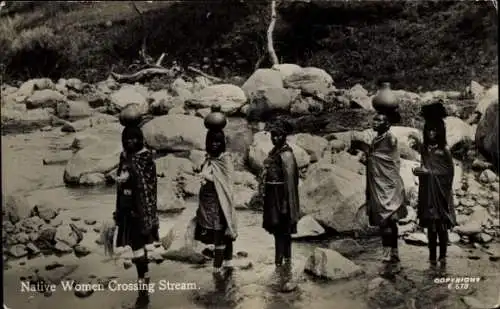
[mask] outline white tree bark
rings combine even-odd
[[[273,35],[273,33],[277,17],[276,10],[276,0],[271,0],[271,19],[267,32],[267,38],[268,52],[272,62],[274,66],[275,65],[279,64],[279,61],[274,48]]]

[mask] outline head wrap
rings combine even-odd
[[[445,108],[441,100],[438,101],[427,105],[422,106],[421,113],[422,116],[426,122],[441,121],[447,116],[447,113]]]
[[[383,115],[387,117],[388,122],[392,125],[399,123],[401,120],[401,115],[398,110],[399,109],[390,108],[386,108],[380,107],[376,109],[377,113]]]

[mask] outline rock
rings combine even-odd
[[[179,175],[184,174],[194,174],[194,168],[192,163],[189,159],[177,157],[173,155],[167,155],[167,156],[159,158],[155,160],[157,174],[168,178],[173,179]]]
[[[63,265],[57,263],[56,267],[52,268],[47,268],[39,271],[36,275],[39,281],[46,282],[44,283],[60,284],[60,282],[78,269],[78,265],[76,264]]]
[[[475,101],[479,101],[482,97],[483,96],[485,91],[485,87],[475,81],[471,81],[470,86],[467,87],[467,93],[471,94],[473,98]]]
[[[462,143],[468,142],[472,141],[472,127],[461,119],[453,116],[449,116],[445,118],[446,132],[446,136],[448,147],[453,150]]]
[[[32,211],[31,215],[33,216],[37,216],[44,220],[44,221],[49,222],[53,219],[58,215],[57,211],[47,205],[48,202],[42,202],[42,203],[35,205],[35,206]]]
[[[499,103],[495,104],[490,104],[486,110],[483,116],[478,124],[475,137],[475,143],[478,148],[480,153],[490,162],[498,169],[499,156],[498,135],[498,122],[499,120],[498,115]]]
[[[298,74],[302,71],[302,67],[298,65],[294,64],[276,64],[278,65],[273,65],[272,69],[277,71],[280,73],[282,80],[284,80],[294,74]]]
[[[253,141],[253,132],[251,127],[249,123],[246,119],[242,118],[230,118],[224,130],[226,135],[226,150],[231,153],[231,155],[233,158],[233,163],[235,163],[234,158],[234,154],[238,154],[238,156],[242,156],[243,160],[247,161],[246,160],[248,153],[249,148]]]
[[[60,226],[59,226],[56,231],[54,239],[58,242],[61,243],[65,244],[71,248],[78,244],[81,240],[82,240],[83,236],[72,224],[68,225],[69,224],[65,224]]]
[[[342,255],[348,258],[353,258],[357,256],[366,251],[367,250],[356,241],[357,240],[351,239],[341,239],[331,242],[328,246],[329,248],[336,251]]]
[[[60,152],[51,155],[51,156],[43,158],[42,163],[45,165],[58,165],[67,164],[67,163],[71,158],[73,156],[73,152],[71,151],[60,151]]]
[[[169,110],[176,106],[179,101],[174,99],[167,90],[161,90],[152,93],[149,98],[150,103],[149,108],[149,112],[154,115],[164,115],[168,114]]]
[[[410,222],[405,224],[399,224],[398,222],[398,236],[404,236],[408,234],[413,233],[417,228],[417,224],[414,222]]]
[[[400,172],[400,174],[403,180],[405,187],[405,191],[408,196],[411,196],[412,192],[418,192],[418,177],[414,175],[412,171],[414,167],[420,166],[419,162],[409,160],[401,159]]]
[[[110,99],[112,104],[120,110],[124,108],[130,104],[138,104],[143,110],[145,114],[148,110],[147,97],[147,90],[145,91],[136,86],[132,86],[128,85],[129,86],[124,86],[119,90],[111,94]]]
[[[341,166],[332,164],[321,164],[317,163],[310,167],[302,184],[299,188],[299,194],[301,201],[302,213],[313,215],[313,218],[323,225],[332,228],[338,232],[346,232],[360,230],[366,228],[358,223],[359,216],[367,216],[359,213],[360,208],[365,202],[365,179],[363,176],[353,172]]]
[[[142,128],[146,143],[150,147],[156,150],[161,150],[173,152],[178,151],[186,151],[195,149],[202,150],[205,148],[205,140],[206,130],[203,123],[203,120],[198,117],[183,115],[169,115],[157,117],[145,124]]]
[[[416,232],[405,236],[404,239],[408,244],[410,244],[420,246],[426,246],[428,243],[428,239],[426,234],[420,232]]]
[[[5,195],[2,192],[2,211],[3,217],[7,219],[12,223],[16,223],[30,216],[32,208],[28,201],[26,197],[21,195]]]
[[[171,86],[171,91],[172,89],[173,94],[180,98],[182,102],[186,102],[185,101],[190,99],[193,95],[192,91],[193,87],[193,84],[189,82],[186,82],[183,78],[179,77],[180,78],[175,79]]]
[[[268,88],[283,88],[283,79],[279,71],[271,69],[258,69],[248,78],[241,88],[245,93],[248,97],[252,97],[255,93],[261,89]]]
[[[118,118],[114,116],[95,112],[91,117],[78,120],[71,122],[65,122],[61,130],[63,132],[79,132],[89,128],[98,127],[109,124],[110,128],[113,125],[118,125]]]
[[[298,239],[306,237],[313,237],[322,235],[325,231],[323,227],[311,216],[309,215],[305,215],[307,216],[304,216],[298,221],[297,226],[297,233],[292,235],[293,240],[294,239]]]
[[[479,241],[484,244],[491,242],[493,239],[493,237],[492,236],[485,233],[481,233],[479,236]]]
[[[399,291],[394,284],[387,280],[380,277],[378,277],[369,282],[367,290],[367,298],[374,308],[385,308],[391,306],[396,306],[404,303],[405,299],[405,295]]]
[[[235,186],[244,186],[249,188],[253,190],[257,190],[258,188],[258,182],[255,177],[254,175],[249,172],[245,171],[235,171],[233,177],[233,182]]]
[[[269,152],[272,150],[273,146],[270,136],[270,132],[265,131],[254,133],[253,142],[249,149],[248,158],[250,167],[256,171],[260,171],[263,167],[264,160],[267,158]],[[305,150],[294,144],[291,143],[289,144],[293,151],[299,168],[305,167],[309,165],[310,161],[310,157]]]
[[[75,255],[78,257],[83,257],[89,255],[91,253],[90,249],[84,246],[80,245],[76,245],[74,248]]]
[[[303,149],[310,155],[311,162],[315,162],[319,160],[323,155],[323,153],[326,149],[328,145],[328,141],[322,137],[316,136],[306,133],[300,133],[288,137],[287,140],[292,144],[294,144]]]
[[[64,182],[67,184],[80,184],[81,177],[87,174],[105,174],[111,171],[117,167],[119,162],[119,157],[122,150],[121,140],[107,140],[105,141],[100,141],[92,144],[78,151],[70,160],[66,166],[64,173]]]
[[[35,245],[32,243],[30,243],[26,245],[26,248],[29,254],[34,256],[40,254],[41,252],[39,248]]]
[[[299,89],[304,93],[320,95],[327,95],[331,91],[333,84],[333,80],[331,76],[323,70],[318,68],[312,67],[306,67],[292,74],[284,79],[284,86],[287,88]]]
[[[482,183],[486,183],[487,184],[495,182],[497,178],[497,175],[492,171],[488,169],[486,170],[484,170],[480,175],[479,179]]]
[[[346,150],[346,145],[344,141],[340,140],[332,140],[328,142],[330,143],[329,144],[327,148],[331,150],[331,153],[337,153]]]
[[[325,162],[328,163],[334,164],[338,166],[342,166],[343,168],[355,173],[362,175],[366,175],[365,174],[366,167],[360,162],[358,157],[352,155],[345,151],[340,152],[335,154],[332,154],[331,157],[330,162]]]
[[[414,208],[406,206],[407,210],[407,215],[406,217],[399,220],[399,223],[404,224],[410,223],[411,222],[415,222],[417,219],[417,214]]]
[[[245,113],[248,119],[253,120],[259,120],[266,119],[277,113],[289,113],[291,105],[298,97],[300,93],[300,90],[280,88],[263,88],[254,92],[249,96],[250,102]]]
[[[98,136],[87,134],[79,134],[77,135],[76,135],[71,145],[71,148],[78,150],[82,149],[96,143],[100,142],[101,140]]]
[[[92,289],[83,289],[81,290],[75,290],[74,294],[75,294],[76,297],[81,298],[85,298],[91,296],[94,292],[94,290]],[[88,282],[87,284],[89,284]]]
[[[183,211],[186,207],[184,200],[176,195],[175,193],[165,194],[164,192],[158,197],[157,210],[160,213],[179,213]],[[165,190],[164,186],[162,186],[162,190]]]
[[[486,111],[489,107],[490,106],[496,104],[498,105],[498,94],[499,88],[498,90],[498,85],[494,85],[485,92],[484,93],[478,101],[475,111],[480,113],[483,116],[486,112]]]
[[[460,237],[457,233],[451,232],[449,234],[449,242],[453,244],[456,243],[458,243],[460,241]]]
[[[292,102],[290,108],[290,112],[291,114],[296,116],[303,115],[308,115],[322,112],[323,110],[323,105],[322,103],[315,100],[314,98],[310,97],[305,97],[299,96],[293,101]]]
[[[493,165],[490,163],[477,158],[473,160],[472,167],[473,169],[481,171],[492,168]]]
[[[67,244],[63,242],[59,241],[57,241],[53,248],[54,250],[55,251],[59,253],[64,254],[72,253],[73,251],[73,249]]]
[[[104,174],[100,173],[86,173],[81,176],[79,180],[79,184],[83,186],[94,186],[105,185],[107,182],[106,177]]]
[[[315,248],[313,253],[306,262],[305,270],[318,277],[331,280],[348,279],[354,277],[363,273],[362,268],[347,259],[337,252],[329,249]]]
[[[247,98],[243,90],[235,85],[227,84],[217,84],[203,89],[197,93],[189,100],[185,104],[189,107],[198,108],[209,108],[214,105],[220,105],[222,113],[230,114],[234,114],[247,102]]]
[[[9,108],[2,108],[1,117],[1,124],[3,132],[12,132],[17,133],[42,128],[53,124],[54,118],[52,109],[48,108],[30,110],[24,111],[16,110]]]
[[[8,252],[9,254],[10,255],[15,258],[20,258],[24,257],[28,255],[28,251],[26,250],[26,246],[22,244],[16,244],[10,248]]]
[[[248,187],[243,186],[239,185],[241,186],[235,186],[234,190],[234,194],[235,208],[238,209],[248,209],[253,196],[256,192],[252,189]]]
[[[183,247],[183,248],[176,250],[172,250],[162,253],[162,257],[169,260],[183,262],[190,264],[204,264],[209,259],[202,254],[190,249]]]
[[[182,181],[178,182],[181,187],[184,194],[184,196],[197,196],[199,193],[201,186],[201,184],[202,180],[200,176],[196,175],[187,175],[187,174],[182,176]]]
[[[40,90],[47,90],[45,89],[55,90],[56,88],[54,83],[51,79],[47,78],[38,78],[36,79],[32,79],[25,82],[20,86],[17,92],[19,95],[26,96],[31,96],[35,91]]]
[[[48,89],[38,90],[33,93],[26,101],[26,106],[28,109],[49,108],[56,108],[57,104],[61,102],[66,102],[66,97],[60,93],[54,90]]]
[[[417,129],[409,127],[396,126],[392,126],[390,130],[393,135],[397,138],[398,142],[398,149],[400,152],[400,157],[404,159],[416,161],[420,161],[420,155],[417,151],[412,148],[413,142],[411,139],[413,138],[417,139],[418,142],[422,142],[423,137],[421,131]]]
[[[13,239],[14,239],[16,243],[25,245],[26,244],[31,240],[29,235],[23,232],[21,233],[17,233],[19,234],[14,235]]]
[[[349,100],[350,100],[351,104],[351,106],[354,105],[361,108],[368,110],[373,110],[373,108],[371,100],[366,89],[364,89],[362,85],[358,84],[357,84],[351,88],[347,93],[346,95]]]
[[[87,102],[83,101],[66,101],[64,102],[59,102],[56,107],[56,114],[59,118],[73,120],[91,116],[93,112],[91,108]]]

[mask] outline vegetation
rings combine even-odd
[[[395,88],[403,88],[411,90],[462,89],[473,79],[487,85],[498,82],[497,14],[490,1],[325,1],[281,2],[278,6],[278,17],[274,34],[274,46],[281,62],[321,67],[332,75],[338,87],[347,87],[360,83],[372,90],[380,79],[391,80]],[[55,78],[75,76],[90,82],[106,78],[112,69],[120,73],[130,71],[129,65],[138,59],[144,32],[140,16],[128,2],[25,2],[8,2],[0,14],[0,43],[4,81],[8,82],[41,76]],[[264,1],[219,0],[207,2],[190,1],[138,2],[137,6],[144,15],[148,53],[155,59],[165,51],[165,65],[175,60],[183,66],[192,65],[210,74],[225,78],[236,75],[247,76],[253,72],[258,61],[263,68],[271,65],[266,48],[266,33],[270,16],[270,4]]]

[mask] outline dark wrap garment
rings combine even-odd
[[[129,245],[134,250],[140,249],[146,245],[159,240],[159,222],[157,214],[157,182],[156,167],[151,152],[145,149],[129,157],[123,153],[120,156],[118,171],[118,176],[123,172],[128,172],[129,176],[126,182],[117,186],[116,220],[118,227],[117,241],[116,246],[121,247]]]
[[[299,179],[299,173],[296,159],[290,146],[286,144],[280,148],[272,148],[265,163],[265,168],[262,181],[264,182],[263,228],[269,233],[273,234],[278,233],[288,234],[289,235],[297,232],[296,226],[300,216],[300,209],[298,189]]]
[[[453,190],[454,166],[452,156],[449,150],[445,149],[422,147],[421,154],[421,159],[423,165],[430,173],[419,177],[418,209],[417,213],[420,225],[426,228],[430,228],[433,223],[444,224],[445,229],[449,229],[457,224],[453,198]]]
[[[196,219],[197,222],[195,234],[195,239],[207,244],[213,244],[220,235],[228,240],[235,240],[237,236],[237,223],[236,212],[234,207],[233,190],[233,166],[229,153],[223,153],[217,158],[207,157],[202,169],[209,168],[213,177],[213,181],[208,181],[200,188],[199,201],[199,206],[197,210]]]
[[[406,208],[402,207],[405,201],[405,194],[404,183],[400,174],[400,155],[397,147],[398,143],[396,137],[389,131],[379,136],[375,137],[369,149],[367,157],[367,164],[366,203],[366,209],[370,225],[381,226],[387,223],[387,219],[396,220],[400,219],[406,215]]]

